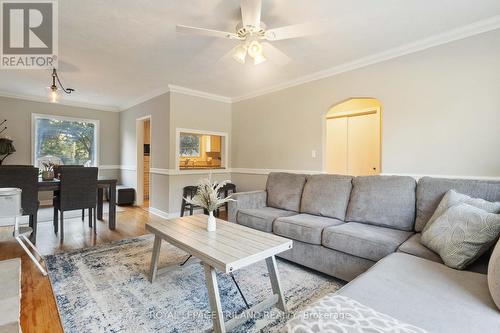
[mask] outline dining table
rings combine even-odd
[[[103,210],[104,194],[104,190],[108,190],[109,211],[108,222],[108,227],[111,231],[116,229],[116,191],[117,179],[99,178],[97,182],[97,219],[103,220]],[[45,192],[49,191],[51,192],[60,190],[60,182],[58,179],[48,180],[43,180],[40,178],[38,182],[38,192]]]

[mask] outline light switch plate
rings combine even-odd
[[[316,158],[316,150],[312,150],[311,156],[313,157],[311,158]]]

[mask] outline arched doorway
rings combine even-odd
[[[334,174],[341,174],[357,176],[368,175],[378,175],[381,171],[381,104],[377,99],[371,98],[352,98],[336,105],[331,108],[326,116],[326,143],[325,168],[327,173]]]

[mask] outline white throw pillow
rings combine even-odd
[[[481,209],[465,203],[460,203],[449,208],[430,225],[427,229],[422,232],[421,240],[422,244],[439,254],[445,264],[450,267],[458,269],[463,269],[487,251],[498,237],[500,233],[500,215],[487,212]]]
[[[491,295],[493,299],[499,310],[500,310],[500,241],[498,241],[494,250],[491,256],[488,267],[488,284]]]
[[[449,208],[457,204],[461,203],[465,203],[472,206],[479,208],[487,212],[496,214],[500,213],[500,202],[491,202],[478,198],[473,198],[467,195],[459,193],[453,190],[449,190],[443,197],[438,206],[429,220],[425,226],[422,232],[424,232],[433,224],[435,220],[439,217]]]

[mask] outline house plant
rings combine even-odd
[[[55,164],[51,162],[44,162],[42,163],[41,164],[41,168],[42,180],[45,181],[51,181],[53,180],[55,176],[54,171]]]
[[[207,228],[208,231],[216,231],[216,220],[213,214],[214,211],[221,206],[230,201],[235,201],[229,196],[226,198],[220,198],[219,195],[220,190],[230,181],[212,182],[210,178],[205,178],[200,180],[197,191],[196,195],[191,198],[183,198],[189,203],[201,207],[208,211],[209,213]]]

